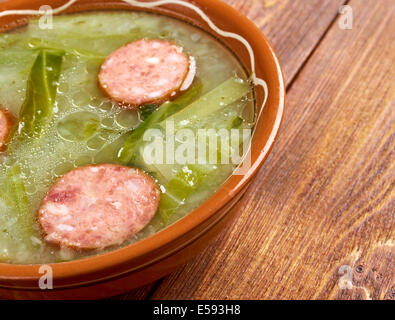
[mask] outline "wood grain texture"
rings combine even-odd
[[[395,7],[392,0],[351,0],[350,4],[354,13],[353,30],[341,30],[335,22],[290,88],[284,124],[274,151],[241,203],[237,218],[232,226],[209,248],[195,259],[164,280],[153,294],[152,299],[394,299],[395,295],[395,57]],[[345,278],[345,270],[349,270],[349,278]]]
[[[251,19],[264,33],[274,48],[282,66],[287,85],[293,79],[300,67],[315,47],[330,24],[339,12],[339,9],[347,0],[310,0],[306,1],[284,0],[223,0]]]
[[[223,0],[251,19],[265,34],[275,49],[278,56],[281,62],[285,77],[286,85],[290,83],[306,59],[314,49],[331,22],[336,16],[340,7],[346,0],[310,0],[302,3],[292,0]],[[154,285],[150,285],[143,289],[139,289],[118,297],[120,299],[143,299],[148,296],[152,290]]]

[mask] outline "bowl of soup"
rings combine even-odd
[[[264,36],[254,24],[235,10],[220,1],[207,0],[191,1],[102,1],[85,0],[69,1],[44,1],[13,0],[0,4],[0,240],[0,297],[8,298],[100,298],[114,295],[145,285],[170,273],[201,250],[231,222],[235,207],[271,150],[280,128],[285,102],[284,82],[278,59]]]

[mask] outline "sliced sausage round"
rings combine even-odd
[[[139,169],[108,164],[81,167],[71,171],[62,177],[52,188],[46,196],[39,209],[38,218],[47,242],[70,248],[83,249],[100,249],[115,245],[119,245],[143,229],[151,221],[158,209],[160,197],[160,189],[153,179]]]
[[[99,74],[99,83],[104,92],[114,100],[125,105],[138,106],[149,103],[160,103],[170,98],[176,96],[181,90],[186,90],[191,84],[196,72],[193,58],[183,52],[183,48],[173,43],[163,40],[137,40],[122,47],[113,52],[105,61],[102,65]]]
[[[3,151],[4,149],[5,144],[8,138],[12,128],[13,122],[12,116],[6,111],[5,110],[0,108],[0,151]]]

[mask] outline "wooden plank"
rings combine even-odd
[[[153,283],[148,285],[131,291],[127,293],[116,296],[110,298],[110,300],[146,300],[150,295],[150,294],[154,289],[156,285],[156,282]]]
[[[311,299],[316,298],[353,299],[357,298],[394,299],[395,295],[395,49],[395,8],[392,0],[352,0],[350,4],[354,13],[353,30],[341,30],[336,22],[332,27],[293,84],[289,92],[284,125],[274,151],[240,205],[241,209],[232,227],[225,231],[219,240],[198,257],[164,280],[153,295],[152,299]]]
[[[224,0],[251,19],[264,33],[274,48],[279,58],[284,73],[286,85],[292,80],[303,63],[315,47],[330,24],[338,13],[340,8],[347,0],[313,0],[305,1],[283,0]]]
[[[331,22],[336,16],[340,7],[346,0],[311,0],[301,5],[299,1],[287,0],[223,0],[247,16],[262,29],[275,49],[281,61],[287,85],[289,84],[305,60],[315,47]],[[150,292],[152,286],[148,286],[146,290],[139,289],[118,297],[121,299],[141,299]]]

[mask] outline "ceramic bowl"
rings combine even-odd
[[[53,290],[39,290],[40,265],[28,265],[0,264],[0,298],[51,299],[59,298],[70,299],[102,298],[115,295],[147,284],[168,274],[206,247],[227,225],[238,208],[237,204],[253,178],[268,156],[277,136],[283,115],[285,100],[285,91],[283,77],[279,62],[272,48],[263,34],[250,20],[228,5],[218,0],[193,0],[188,2],[197,5],[211,20],[220,29],[240,35],[248,41],[254,53],[255,71],[256,77],[263,79],[267,84],[268,94],[264,109],[265,92],[261,86],[255,86],[257,113],[261,112],[252,141],[251,154],[251,166],[244,175],[234,175],[209,199],[183,219],[150,237],[134,244],[108,253],[79,260],[51,265],[53,272]],[[240,41],[222,36],[212,30],[199,14],[188,8],[173,3],[145,10],[177,18],[202,28],[224,43],[238,58],[248,72],[252,72],[251,60],[247,49]],[[86,0],[78,0],[75,4],[68,8],[65,13],[99,10],[142,10],[120,1]],[[64,0],[10,0],[0,4],[0,11],[18,9],[37,9],[44,5],[49,5],[54,9],[68,2]],[[6,16],[0,18],[0,31],[6,31],[24,25],[28,20],[29,16]]]

